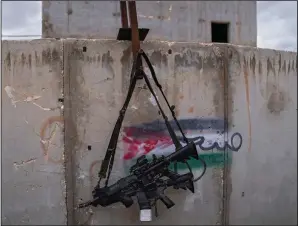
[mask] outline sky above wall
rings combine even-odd
[[[257,4],[257,17],[258,47],[274,49],[280,50],[297,51],[297,1],[259,1]],[[18,37],[8,37],[6,36],[23,35],[33,36],[30,38],[38,38],[41,34],[41,2],[36,1],[34,2],[22,1],[24,2],[2,2],[2,31],[3,39],[15,39]]]

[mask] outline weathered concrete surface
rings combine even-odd
[[[297,53],[242,47],[231,45],[220,45],[188,43],[151,42],[143,43],[142,47],[151,59],[159,79],[171,104],[175,104],[178,118],[187,130],[188,136],[197,136],[202,134],[210,136],[209,140],[215,140],[218,132],[228,132],[228,138],[235,132],[240,132],[243,137],[243,147],[237,152],[224,151],[225,156],[229,155],[232,161],[225,161],[217,156],[217,150],[198,153],[213,156],[212,165],[208,165],[207,173],[196,185],[196,193],[168,191],[169,195],[177,205],[168,211],[159,203],[159,217],[150,224],[273,224],[277,223],[290,224],[296,223],[297,201],[297,153],[296,129],[297,121]],[[76,210],[76,205],[91,198],[91,192],[97,180],[97,173],[106,150],[113,127],[127,92],[131,62],[130,43],[108,40],[69,40],[61,41],[43,40],[31,42],[4,42],[2,97],[4,109],[3,116],[3,195],[3,211],[4,223],[19,223],[23,216],[11,208],[17,205],[23,207],[19,212],[26,213],[31,223],[62,224],[66,222],[66,206],[58,203],[67,200],[67,224],[139,224],[139,215],[137,204],[128,209],[121,205]],[[143,81],[139,81],[125,118],[110,184],[127,173],[126,170],[135,158],[131,151],[149,148],[150,153],[163,154],[174,149],[152,145],[156,141],[163,143],[167,138],[155,120],[161,118]],[[38,131],[44,120],[51,116],[60,116],[59,110],[51,111],[42,110],[31,102],[17,102],[14,109],[3,87],[10,86],[22,94],[43,96],[35,102],[44,107],[59,107],[57,100],[60,96],[63,83],[65,130],[64,138],[65,170],[67,196],[63,193],[65,188],[59,186],[64,180],[62,165],[49,162],[45,165],[40,146],[40,139],[32,130],[32,125]],[[12,164],[33,157],[38,158],[29,170],[30,163],[14,169]],[[54,159],[58,159],[64,148],[51,147],[50,154],[54,154]],[[22,192],[31,184],[41,186],[40,191]],[[225,121],[228,128],[223,128],[222,124],[211,123],[218,119]],[[58,51],[60,58],[58,62],[54,49],[60,49],[63,43],[63,53]],[[194,163],[195,174],[199,175],[202,168]],[[55,204],[55,209],[42,209],[44,205]],[[46,203],[53,190],[55,195],[50,204]],[[20,176],[24,168],[29,176]],[[47,212],[49,217],[40,214],[38,210]],[[160,93],[156,91],[158,96],[164,106]],[[47,180],[40,171],[46,171]],[[14,53],[8,59],[7,52]],[[129,131],[137,128],[137,134]],[[51,48],[50,53],[41,52]],[[28,123],[22,121],[25,115]],[[30,202],[34,197],[39,201]],[[53,60],[47,61],[48,56]]]
[[[291,225],[297,225],[297,53],[293,53],[263,49],[251,49],[239,47],[229,49],[230,62],[229,69],[230,80],[229,84],[233,90],[233,119],[234,129],[240,132],[245,139],[244,145],[240,152],[234,155],[230,176],[231,190],[229,222],[236,225],[243,224]]]
[[[295,137],[296,81],[296,54],[269,50],[247,49],[240,47],[220,45],[205,45],[181,43],[172,44],[166,43],[147,42],[143,47],[150,57],[170,102],[176,105],[178,118],[198,117],[225,116],[229,119],[230,134],[238,130],[243,135],[243,147],[238,153],[234,153],[232,167],[226,165],[225,169],[208,169],[207,174],[196,186],[197,194],[170,194],[177,204],[171,211],[164,211],[161,206],[161,216],[151,224],[211,224],[220,223],[243,224],[248,222],[255,223],[272,223],[276,222],[293,223],[296,219],[296,170],[296,140],[280,137],[280,132]],[[75,125],[79,139],[77,148],[76,197],[75,202],[90,198],[90,191],[96,180],[96,172],[99,168],[111,131],[126,92],[130,67],[129,48],[127,43],[104,41],[81,41],[71,44],[70,56],[72,64],[70,72],[72,82],[74,82],[71,98],[77,106],[71,109],[76,116]],[[95,209],[91,212],[83,210],[76,212],[75,223],[104,224],[138,224],[138,213],[136,205],[130,209],[126,209],[119,205],[112,207]],[[124,125],[147,122],[158,117],[150,101],[148,90],[142,89],[135,94],[126,117]],[[124,174],[123,169],[122,153],[118,151],[112,179],[114,181]],[[282,210],[278,207],[284,203],[283,199],[290,200],[291,210]],[[272,97],[275,88],[286,93],[283,98]],[[279,114],[288,114],[289,123],[275,111],[280,111],[282,105],[289,110],[283,110]],[[287,169],[278,163],[284,161],[294,168]],[[244,115],[250,105],[250,121]],[[274,130],[273,124],[279,125],[279,131]],[[92,145],[92,151],[87,151],[87,145]],[[125,149],[120,141],[119,151]],[[286,194],[278,193],[284,189],[288,189]],[[183,212],[183,217],[172,217]],[[271,174],[268,168],[279,172]],[[250,125],[263,125],[261,129]],[[259,180],[261,174],[267,179]],[[246,98],[246,93],[251,94],[250,98]],[[229,66],[226,70],[222,64]],[[254,170],[247,168],[250,164]],[[247,82],[250,88],[246,91]],[[88,49],[82,52],[84,46]],[[275,76],[270,72],[275,71]],[[271,196],[271,193],[279,195]]]
[[[49,224],[61,225],[66,223],[65,192],[63,158],[63,138],[62,133],[63,121],[59,107],[58,98],[62,97],[62,43],[58,41],[42,40],[30,41],[2,41],[2,118],[2,217],[2,224],[36,225]]]
[[[180,41],[187,42],[211,42],[211,22],[229,22],[229,42],[235,44],[241,45],[256,46],[257,42],[257,10],[256,1],[137,1],[136,7],[137,7],[139,27],[150,29],[146,40]],[[42,34],[44,38],[68,37],[85,38],[116,39],[118,31],[121,26],[120,7],[119,1],[43,1],[42,10],[43,17],[42,28]]]
[[[72,154],[76,154],[76,195],[75,202],[77,203],[90,198],[91,192],[97,181],[97,172],[106,150],[113,125],[117,119],[119,110],[126,95],[128,80],[130,73],[130,48],[129,43],[109,41],[82,41],[68,41],[67,45],[71,44],[72,48],[65,52],[69,57],[71,93],[70,97],[73,102],[72,109],[73,121],[77,136]],[[194,44],[178,44],[171,46],[167,43],[160,44],[154,43],[146,43],[144,47],[156,69],[157,74],[171,103],[177,105],[178,117],[186,117],[223,116],[223,95],[221,91],[221,72],[220,68],[221,54],[218,48]],[[188,192],[175,193],[169,192],[174,201],[177,205],[167,212],[160,203],[159,207],[161,216],[151,224],[215,224],[221,221],[222,185],[221,170],[219,168],[208,171],[202,180],[196,184],[197,193],[193,195]],[[121,205],[104,208],[93,209],[92,215],[88,210],[77,210],[74,221],[79,224],[88,223],[95,225],[100,224],[139,224],[139,212],[136,204],[131,208],[127,209]],[[157,108],[151,104],[149,90],[139,88],[143,87],[142,81],[136,90],[126,115],[124,125],[128,125],[149,122],[161,117],[157,114]],[[125,151],[120,143],[116,158],[115,169],[113,170],[111,182],[123,176],[123,155]],[[215,108],[213,102],[215,97],[219,103]],[[88,150],[87,145],[92,145],[92,150]],[[87,51],[83,53],[83,47],[86,47]],[[182,215],[184,216],[177,218],[172,216]],[[200,103],[204,107],[200,107],[196,103]],[[167,54],[170,49],[172,54]],[[194,89],[195,85],[199,89]]]

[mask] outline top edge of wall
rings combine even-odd
[[[280,50],[267,48],[263,48],[251,46],[239,45],[228,43],[214,43],[194,42],[190,42],[170,41],[151,40],[149,41],[145,41],[140,43],[149,44],[159,44],[166,45],[170,47],[174,45],[178,46],[185,45],[185,47],[197,46],[208,47],[225,47],[236,48],[246,50],[252,50],[259,51],[257,50],[267,51],[271,51],[280,53],[297,54],[297,52],[284,50]],[[17,40],[2,40],[2,44],[21,43],[28,43],[30,44],[46,42],[52,43],[53,42],[62,42],[66,43],[77,42],[98,42],[102,44],[106,43],[107,44],[112,44],[128,43],[128,41],[123,41],[111,39],[95,39],[73,38],[63,38],[59,39],[53,38],[41,38],[43,39]]]

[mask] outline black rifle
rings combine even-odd
[[[198,159],[197,150],[195,144],[192,142],[166,157],[162,156],[158,158],[154,155],[151,162],[148,161],[145,155],[138,158],[136,164],[130,168],[130,175],[124,178],[122,178],[118,181],[110,186],[101,188],[97,186],[93,191],[93,201],[89,202],[88,205],[98,206],[96,205],[107,206],[117,202],[120,202],[127,207],[130,207],[133,203],[132,197],[136,196],[141,210],[144,209],[151,209],[151,206],[155,204],[157,200],[161,200],[165,204],[168,209],[174,206],[174,202],[167,197],[164,193],[165,188],[172,186],[176,189],[180,188],[185,190],[188,189],[194,193],[193,176],[192,172],[180,175],[167,169],[172,162],[183,162],[191,157]],[[169,179],[162,179],[163,176]],[[79,207],[87,206],[85,204]]]

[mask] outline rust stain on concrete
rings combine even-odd
[[[234,85],[230,83],[229,74],[229,64],[228,59],[234,55],[236,60],[236,65],[238,62],[238,53],[232,49],[228,48],[226,50],[218,52],[218,56],[217,61],[217,65],[219,65],[217,69],[218,73],[213,75],[211,79],[213,89],[214,89],[213,101],[214,111],[214,115],[218,117],[224,117],[227,122],[227,129],[231,127],[233,123],[233,107],[234,109],[233,95],[235,90]]]
[[[39,65],[40,63],[40,59],[36,51],[34,51],[34,55],[36,63],[36,65]]]
[[[267,76],[268,76],[270,71],[273,71],[271,72],[275,75],[276,74],[275,71],[274,67],[269,57],[267,60]]]
[[[129,47],[124,50],[123,49],[122,55],[120,60],[121,64],[121,75],[123,80],[122,84],[122,93],[126,93],[128,89],[129,85],[129,80],[130,72],[131,68],[130,67],[132,59],[131,54],[132,56],[131,47]]]
[[[278,115],[285,109],[285,105],[286,99],[284,92],[279,91],[277,92],[273,92],[270,96],[268,100],[267,107],[271,114]]]
[[[282,67],[282,70],[286,76],[286,61],[285,59]]]
[[[248,120],[249,124],[248,126],[248,130],[249,138],[248,136],[249,141],[249,145],[248,150],[250,153],[251,149],[251,122],[250,105],[250,101],[249,84],[249,78],[248,69],[245,59],[244,60],[244,79],[245,83],[246,97],[247,106]]]
[[[203,56],[201,56],[198,52],[194,52],[189,49],[188,49],[182,54],[176,54],[174,58],[175,62],[175,66],[176,68],[181,67],[186,67],[184,68],[190,67],[194,67],[198,70],[200,70],[202,68],[203,64]],[[210,58],[211,57],[208,57],[208,61]],[[209,65],[212,63],[208,64]]]
[[[95,165],[100,164],[101,164],[102,161],[100,160],[96,160],[92,162],[89,167],[89,171],[90,185],[92,188],[93,184],[93,170],[95,166]]]
[[[214,88],[213,102],[215,113],[216,116],[221,117],[224,115],[224,85],[222,80],[224,79],[222,73],[218,74],[218,77],[214,77],[212,80],[212,84]]]
[[[262,64],[261,60],[257,61],[259,62],[258,69],[258,80],[259,84],[262,84],[262,78],[263,74],[262,76],[263,71],[262,68]]]
[[[268,96],[267,103],[267,108],[270,114],[278,116],[281,112],[285,110],[286,107],[290,100],[288,93],[284,91],[282,87],[278,86],[278,84],[269,82],[268,81],[266,93],[267,92],[268,93],[267,98]]]
[[[49,47],[47,50],[43,50],[42,53],[42,63],[45,64],[49,64],[51,61],[51,51]]]
[[[102,68],[106,68],[111,74],[113,78],[115,77],[115,73],[113,67],[114,60],[110,53],[110,51],[107,51],[109,52],[103,54],[102,57]]]
[[[41,148],[45,157],[45,160],[54,163],[63,163],[63,158],[56,160],[50,157],[49,154],[49,146],[54,135],[55,131],[56,130],[52,131],[52,132],[49,139],[46,139],[45,136],[47,129],[51,127],[52,124],[61,123],[59,124],[64,124],[64,120],[62,116],[54,116],[50,117],[46,120],[43,123],[40,130],[40,134],[41,142],[40,140]]]
[[[281,54],[279,54],[279,58],[278,63],[279,69],[278,70],[280,74],[280,72],[282,67],[282,63]]]
[[[215,113],[216,116],[221,117],[226,113],[224,112],[225,106],[225,82],[226,80],[224,64],[226,64],[223,58],[219,58],[221,59],[217,62],[219,66],[220,64],[219,72],[211,78],[212,85],[214,90],[213,101]]]
[[[251,59],[250,57],[250,67],[252,70],[254,78],[255,78],[255,74],[256,62],[255,55],[253,55]]]
[[[97,57],[97,61],[99,64],[101,60],[101,56],[99,54]]]
[[[59,52],[54,48],[53,50],[52,48],[51,55],[51,60],[54,61],[59,61],[60,59]]]
[[[11,63],[11,55],[9,51],[6,56],[5,61],[10,71]]]
[[[29,68],[31,68],[32,64],[32,57],[30,53],[28,56],[28,60]]]
[[[56,62],[60,60],[59,52],[55,49],[53,49],[47,48],[47,49],[42,51],[42,63],[45,64],[50,64],[54,62]],[[37,62],[38,57],[36,52],[35,51],[35,56]]]
[[[262,68],[262,63],[260,59],[259,61],[259,75],[262,75],[262,71],[263,73]]]
[[[194,111],[194,107],[192,106],[188,109],[188,113],[193,113]]]
[[[161,54],[163,53],[159,50],[157,51],[155,51],[151,54],[150,59],[152,63],[152,65],[158,65],[156,66],[161,67],[162,64],[166,66],[168,65],[168,61],[167,56],[166,54]]]
[[[26,62],[26,58],[23,52],[21,55],[21,63],[23,67]]]

